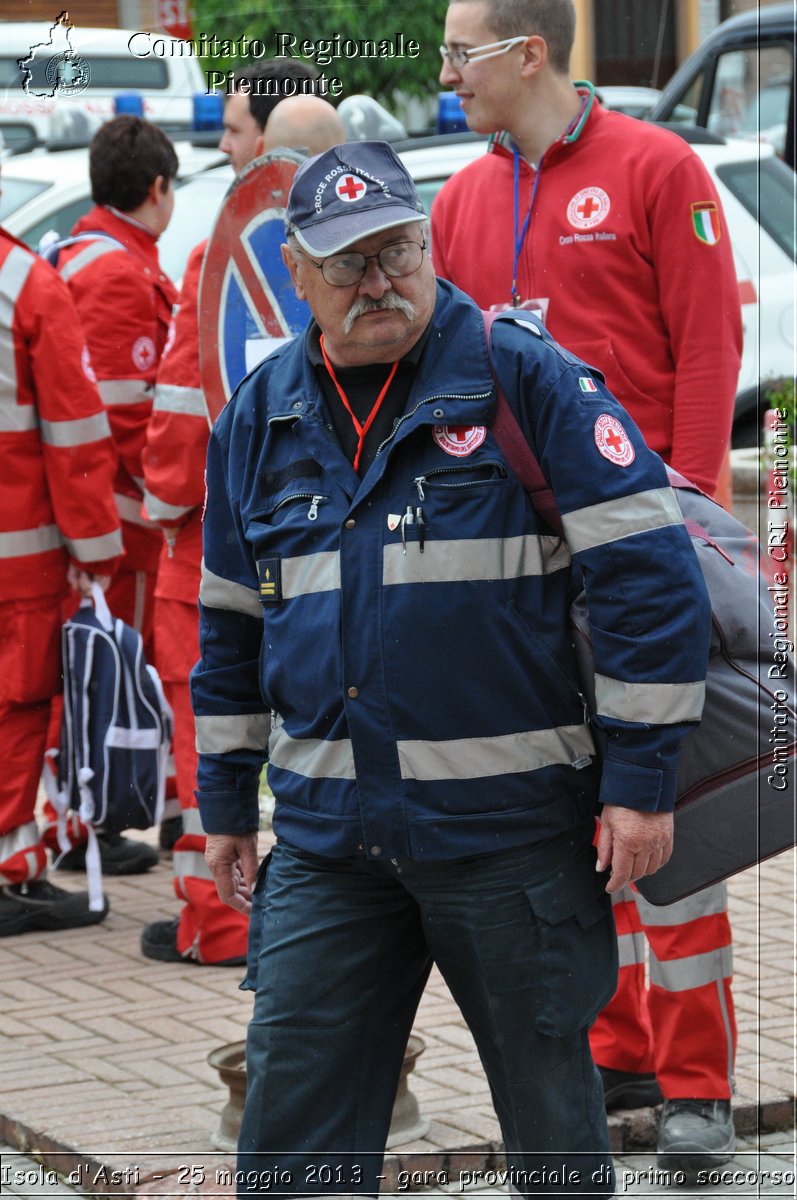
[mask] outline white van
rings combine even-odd
[[[97,126],[114,114],[114,99],[119,93],[136,92],[142,97],[144,116],[162,126],[168,134],[191,129],[193,94],[206,91],[207,83],[191,44],[162,34],[36,22],[1,22],[0,27],[0,133],[7,148],[16,149],[66,140],[87,142]]]

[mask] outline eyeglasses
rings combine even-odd
[[[479,61],[501,55],[505,53],[515,46],[528,40],[528,35],[521,35],[470,49],[460,48],[450,50],[444,45],[440,45],[439,50],[442,58],[455,68],[460,68],[472,61]]]
[[[359,282],[365,275],[369,261],[375,260],[384,274],[392,278],[404,277],[416,272],[420,268],[427,245],[425,240],[421,243],[410,241],[400,241],[385,246],[376,254],[367,256],[358,252],[346,252],[325,258],[321,262],[317,262],[302,251],[297,248],[297,252],[321,272],[325,282],[335,287],[345,287]]]

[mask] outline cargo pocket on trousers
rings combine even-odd
[[[614,994],[617,985],[618,951],[610,896],[605,891],[606,875],[595,873],[595,852],[587,845],[575,858],[554,875],[525,887],[538,932],[537,982],[534,1019],[537,1031],[548,1036],[561,1037],[590,1025]]]
[[[258,962],[262,938],[265,904],[266,878],[272,855],[270,850],[259,866],[252,898],[252,905],[249,918],[246,972],[245,978],[239,986],[239,990],[257,991]]]

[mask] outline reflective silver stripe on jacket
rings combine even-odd
[[[660,961],[651,950],[649,967],[651,984],[670,992],[681,992],[731,978],[733,973],[733,962],[732,947],[728,945],[709,952],[673,960]]]
[[[444,780],[464,780],[521,773],[554,765],[570,764],[577,759],[595,752],[591,735],[586,725],[574,725],[488,737],[439,741],[398,741],[397,747],[403,778],[429,781]]]
[[[464,780],[519,773],[557,764],[568,764],[578,757],[594,753],[592,738],[586,726],[580,725],[491,737],[437,741],[398,741],[397,746],[402,778],[429,781],[456,779]],[[269,761],[271,765],[311,779],[355,779],[353,748],[349,740],[293,739],[280,724],[273,729],[269,745]]]
[[[66,281],[74,277],[78,272],[103,255],[124,251],[124,246],[99,240],[92,243],[66,262],[59,270],[61,277]]]
[[[619,960],[619,968],[645,964],[645,955],[646,939],[643,933],[627,933],[617,937]]]
[[[675,684],[629,683],[595,673],[596,708],[600,715],[633,723],[665,724],[700,720],[705,698],[705,681]]]
[[[579,509],[561,517],[570,551],[574,554],[633,535],[683,523],[682,513],[672,489],[668,487],[638,493]]]
[[[142,499],[137,498],[114,492],[114,498],[120,518],[130,523],[149,529],[153,528],[152,522],[142,514]]]
[[[212,880],[212,875],[203,855],[200,851],[192,850],[173,851],[173,874],[175,878],[195,878],[205,880]]]
[[[216,716],[195,716],[196,738],[196,750],[202,754],[221,754],[236,750],[247,749],[263,753],[266,749],[270,727],[270,713],[251,713],[247,714]]]
[[[153,397],[153,389],[140,379],[115,379],[111,380],[99,381],[97,385],[102,401],[106,406],[129,405],[140,403],[151,404]]]
[[[46,444],[61,448],[69,448],[89,444],[110,437],[110,429],[106,413],[102,411],[90,417],[60,421],[40,421],[42,441]]]
[[[385,546],[383,552],[383,585],[417,583],[507,579],[547,574],[569,567],[570,553],[559,537],[523,535],[503,539],[463,539],[426,542],[424,555],[405,554],[401,543]],[[340,561],[337,551],[326,551],[315,554],[283,559],[281,566],[282,596],[286,600],[300,596],[338,590],[340,586]]]
[[[332,551],[324,551],[315,554],[283,559],[281,570],[283,599],[291,599],[301,595],[340,590],[340,565],[338,552]]]
[[[154,400],[154,412],[167,412],[197,416],[207,421],[208,417],[208,411],[205,404],[204,395],[201,389],[176,385],[156,384]]]
[[[383,586],[400,584],[500,580],[545,575],[570,567],[570,551],[560,538],[550,536],[520,535],[501,539],[426,540],[423,556],[418,551],[417,546],[409,547],[407,554],[400,543],[385,545],[383,557]]]
[[[355,768],[351,740],[293,739],[280,724],[271,730],[268,755],[270,765],[313,779],[336,779],[355,780]]]
[[[94,563],[121,556],[123,552],[122,540],[120,531],[114,531],[107,534],[85,539],[63,539],[71,555],[79,562]]]
[[[178,520],[185,515],[191,512],[194,506],[182,506],[172,505],[160,499],[145,488],[143,496],[144,506],[150,519],[154,521],[165,521]]]
[[[36,428],[36,413],[33,404],[18,404],[18,385],[14,347],[13,327],[16,304],[35,261],[35,256],[19,247],[13,246],[0,268],[0,432],[23,432]]]
[[[262,608],[257,591],[219,576],[210,571],[203,560],[201,566],[201,579],[199,597],[204,607],[231,611],[262,619]]]
[[[640,918],[643,925],[658,926],[679,926],[706,916],[721,915],[727,913],[727,886],[723,881],[705,888],[681,900],[662,906],[650,904],[640,893],[634,893]]]
[[[58,528],[54,525],[48,525],[26,530],[20,530],[0,533],[0,558],[13,558],[44,553],[60,548],[63,544]]]

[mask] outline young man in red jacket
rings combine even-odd
[[[106,416],[95,385],[90,359],[68,290],[51,267],[0,228],[0,452],[5,467],[0,478],[0,760],[0,937],[36,930],[57,930],[100,922],[108,910],[91,911],[87,894],[64,891],[46,880],[47,855],[34,816],[52,698],[60,691],[60,635],[63,605],[70,588],[87,591],[93,578],[105,583],[119,561],[123,546],[112,491],[115,458]]]
[[[520,306],[535,310],[561,344],[603,371],[610,389],[635,419],[649,444],[679,471],[714,494],[727,453],[741,351],[740,303],[731,249],[717,192],[696,153],[675,134],[601,108],[590,84],[572,84],[568,71],[576,18],[571,0],[452,0],[447,11],[441,80],[459,95],[470,129],[495,135],[487,154],[458,173],[442,189],[431,210],[435,271],[467,291],[483,308]],[[731,937],[724,884],[674,905],[654,909],[628,888],[614,898],[622,967],[617,995],[592,1028],[591,1047],[603,1074],[607,1108],[665,1101],[657,1147],[678,1165],[692,1168],[727,1160],[735,1144],[730,1102],[735,1041],[731,980]],[[643,928],[650,946],[650,989],[645,989]]]
[[[163,532],[143,512],[143,468],[141,458],[152,408],[156,373],[165,343],[177,290],[159,265],[157,241],[171,220],[178,160],[172,143],[157,126],[136,116],[119,116],[102,125],[90,143],[89,162],[94,207],[73,226],[70,243],[59,252],[56,267],[72,294],[110,424],[118,462],[113,493],[122,525],[125,556],[106,596],[111,612],[142,633],[147,659],[154,661],[154,591]],[[103,868],[109,874],[128,874],[147,870],[158,861],[158,851],[142,842],[113,835],[98,835]],[[82,870],[86,851],[80,828],[69,829],[75,848],[59,860],[61,869]],[[48,840],[55,835],[51,824]]]
[[[157,664],[175,719],[173,745],[183,829],[173,851],[174,889],[183,906],[177,919],[150,923],[141,934],[142,954],[156,960],[181,962],[187,959],[203,965],[239,965],[245,960],[248,926],[246,918],[220,901],[204,859],[205,839],[195,798],[197,755],[188,676],[199,655],[197,603],[202,555],[202,508],[205,491],[204,467],[209,433],[207,409],[201,387],[197,301],[206,242],[199,244],[189,258],[167,351],[160,366],[144,458],[146,512],[163,527],[167,538],[160,559],[156,592]],[[266,97],[240,91],[229,97],[225,110],[225,131],[219,147],[227,153],[237,173],[265,150],[288,144],[316,153],[345,139],[342,123],[330,103],[316,96]],[[316,77],[306,64],[275,60],[244,69],[238,79],[275,82]],[[285,119],[276,130],[271,127],[269,115],[286,105]]]

